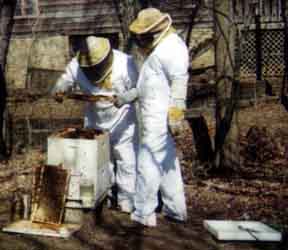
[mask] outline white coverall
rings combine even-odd
[[[136,150],[137,144],[136,117],[135,108],[133,104],[126,104],[119,108],[115,107],[112,103],[105,101],[94,103],[87,103],[85,107],[84,122],[84,127],[104,130],[109,131],[112,157],[115,162],[117,167],[116,174],[116,180],[118,191],[117,200],[121,210],[125,212],[130,212],[133,208],[133,202],[135,190],[136,170]],[[65,72],[61,77],[61,81],[58,81],[51,93],[59,91],[66,91],[73,87],[79,88],[84,94],[97,94],[106,93],[121,94],[132,88],[136,85],[138,74],[133,59],[129,56],[117,50],[113,50],[113,59],[111,80],[112,86],[111,90],[104,89],[90,83],[81,69],[76,58],[73,58],[66,68]]]
[[[168,130],[168,110],[170,106],[175,106],[177,95],[182,97],[182,109],[185,101],[188,77],[188,65],[189,59],[187,47],[177,34],[173,33],[163,39],[146,59],[141,69],[137,85],[139,102],[139,108],[141,120],[140,143],[138,161],[135,201],[135,210],[131,215],[131,219],[148,226],[156,226],[156,219],[155,210],[158,204],[157,194],[160,189],[163,203],[163,211],[166,216],[181,221],[186,220],[187,215],[183,184],[179,162],[176,155],[176,150],[174,142]],[[182,84],[172,88],[177,91],[173,94],[171,90],[173,82]]]

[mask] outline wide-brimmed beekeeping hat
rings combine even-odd
[[[171,18],[169,14],[165,13],[163,13],[159,10],[155,8],[147,8],[139,12],[137,18],[130,24],[129,28],[130,32],[131,32],[137,35],[141,35],[149,33],[156,33],[161,31],[167,28],[171,23]]]
[[[88,78],[90,80],[95,83],[96,82],[101,82],[111,73],[112,69],[113,55],[110,43],[108,39],[102,37],[88,36],[81,44],[79,50],[76,57],[81,68],[85,74]]]

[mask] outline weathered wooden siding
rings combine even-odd
[[[8,89],[19,88],[24,88],[31,87],[36,88],[36,84],[40,88],[45,85],[57,76],[63,71],[69,59],[68,37],[63,36],[52,36],[34,39],[32,38],[12,39],[10,42],[6,68],[6,79],[8,83]],[[41,74],[41,69],[49,72],[45,80],[43,78],[43,74]],[[36,71],[39,77],[38,82],[35,78],[35,75]]]
[[[29,34],[33,32],[43,33],[47,35],[52,34],[80,34],[99,33],[104,32],[108,33],[113,32],[118,32],[120,29],[120,25],[114,3],[108,0],[103,1],[91,0],[71,0],[67,1],[59,0],[61,1],[51,0],[39,0],[39,15],[32,17],[18,17],[15,19],[14,34],[17,35]]]
[[[282,12],[282,0],[263,0],[259,1],[259,7],[258,12],[261,17],[261,22],[281,22],[283,13]],[[248,17],[252,14],[254,14],[251,7],[252,7],[251,1],[247,0],[232,0],[231,9],[231,13],[233,18],[236,22],[241,23],[246,22]],[[286,0],[286,9],[288,9],[288,3]]]
[[[101,1],[97,0],[39,0],[39,12],[38,16],[22,17],[15,17],[15,23],[13,31],[14,35],[28,35],[32,33],[42,33],[46,35],[53,34],[71,35],[76,34],[114,33],[117,33],[121,31],[121,25],[119,21],[119,13],[117,13],[117,7],[114,3],[118,1],[108,0]],[[173,22],[176,27],[183,27],[190,23],[191,19],[191,14],[195,6],[192,1],[184,0],[185,1],[176,0],[178,1],[166,0],[164,4],[159,4],[159,8],[163,11],[170,13],[173,19]],[[202,8],[196,20],[198,23],[207,23],[211,22],[212,18],[207,8]]]
[[[185,26],[191,22],[191,15],[196,5],[195,4],[196,1],[186,0],[179,1],[167,0],[165,5],[164,3],[163,6],[160,6],[160,9],[171,14],[173,20],[177,27],[178,26]],[[205,7],[203,6],[199,11],[195,19],[196,25],[205,26],[207,25],[210,26],[212,25],[213,17],[211,14],[212,13],[211,9],[213,0],[208,0],[210,1],[206,1]]]

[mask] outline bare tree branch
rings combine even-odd
[[[13,18],[15,10],[16,4],[16,0],[2,0],[0,3],[0,10],[1,16],[0,23],[1,27],[0,56],[0,159],[4,159],[7,155],[5,141],[3,132],[4,114],[6,106],[7,88],[4,73],[6,62],[6,58],[7,54],[12,31],[13,23]]]

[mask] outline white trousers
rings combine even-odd
[[[132,211],[133,207],[134,197],[135,192],[136,172],[136,148],[138,143],[137,139],[136,122],[135,124],[136,119],[134,110],[130,110],[127,114],[118,121],[116,125],[112,128],[110,132],[110,136],[111,152],[112,160],[116,165],[115,177],[115,181],[117,186],[117,196],[118,204],[123,211],[128,212]]]
[[[176,156],[176,151],[174,141],[169,133],[156,135],[152,141],[146,140],[140,145],[138,159],[136,188],[135,201],[135,210],[131,216],[131,219],[148,226],[156,226],[156,219],[155,210],[158,205],[158,191],[160,191],[163,204],[163,211],[166,216],[182,221],[186,220],[187,216],[186,205],[184,193],[184,189],[179,162]],[[155,148],[155,140],[158,145]]]

